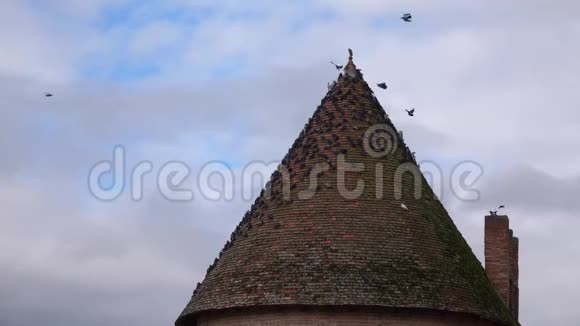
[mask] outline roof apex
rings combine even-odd
[[[346,75],[352,78],[355,78],[359,76],[360,75],[358,70],[356,67],[356,66],[353,61],[353,53],[352,49],[348,48],[349,53],[348,62],[346,65],[344,69]]]

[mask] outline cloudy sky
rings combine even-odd
[[[490,207],[505,203],[512,227],[520,238],[520,264],[521,322],[526,325],[576,325],[580,319],[580,287],[577,272],[580,267],[580,108],[580,4],[577,0],[540,1],[393,0],[237,1],[191,0],[4,0],[0,2],[0,290],[0,326],[113,325],[171,325],[251,202],[237,193],[233,200],[210,200],[194,191],[193,201],[169,202],[156,190],[154,176],[167,161],[186,161],[193,174],[185,183],[194,185],[195,176],[207,162],[218,160],[239,171],[247,162],[280,160],[337,75],[329,60],[345,63],[349,46],[355,50],[355,61],[369,83],[384,81],[391,87],[377,95],[419,160],[435,162],[447,175],[460,161],[475,160],[485,172],[475,186],[481,195],[477,201],[462,201],[453,196],[445,178],[443,201],[480,260],[483,255],[483,217]],[[112,203],[93,198],[86,183],[92,165],[111,158],[116,144],[124,146],[128,170],[144,159],[152,163],[154,172],[144,177],[143,200],[134,201],[128,188]],[[406,25],[398,17],[406,10],[414,13],[415,22]],[[410,120],[402,109],[415,106],[417,115]],[[44,98],[44,92],[55,93],[53,98]]]

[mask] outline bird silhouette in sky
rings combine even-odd
[[[377,86],[383,89],[387,89],[388,85],[387,87],[386,83],[382,82],[382,83],[377,84]]]
[[[339,65],[335,63],[332,61],[329,62],[335,66],[337,70],[341,70],[343,67],[343,65]]]
[[[410,110],[405,110],[409,116],[413,117],[414,116],[415,108],[414,108]]]
[[[411,22],[412,20],[412,15],[410,13],[406,13],[400,18],[406,22]]]

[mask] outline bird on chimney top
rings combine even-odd
[[[496,216],[498,211],[506,207],[504,206],[506,205],[500,205],[496,210],[492,210],[490,211],[490,215],[495,216]]]

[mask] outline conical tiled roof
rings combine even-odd
[[[415,160],[354,63],[351,57],[344,70],[307,123],[263,192],[245,215],[192,297],[176,324],[202,312],[253,306],[361,306],[428,309],[466,313],[503,324],[513,323],[509,313],[492,287],[481,265],[418,169]],[[343,183],[339,178],[347,165],[340,162],[342,157],[348,164],[358,163],[359,172],[346,172]],[[362,184],[364,188],[360,195],[349,193]],[[325,165],[329,168],[324,173],[311,172]],[[412,170],[418,176],[416,185]],[[379,186],[382,179],[382,195]]]

